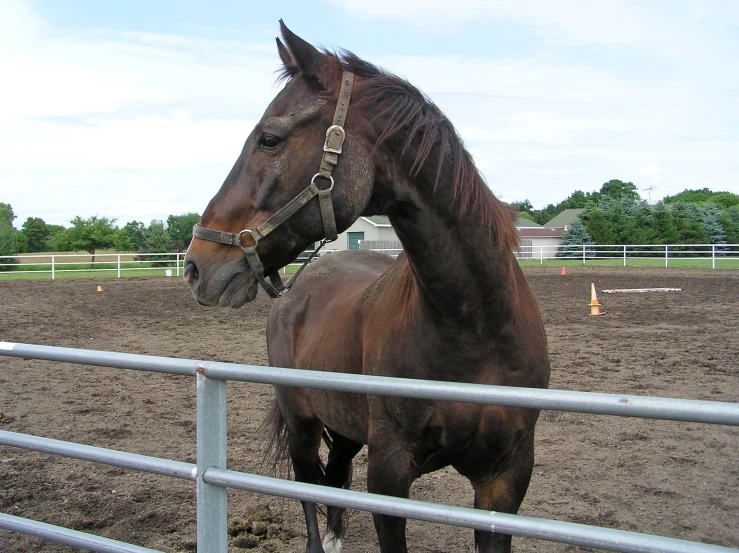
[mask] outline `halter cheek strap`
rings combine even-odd
[[[342,152],[345,135],[344,126],[352,92],[354,75],[350,72],[344,72],[332,126],[327,129],[319,171],[313,177],[309,186],[259,226],[253,229],[245,229],[238,233],[231,233],[207,228],[196,224],[193,228],[193,236],[200,239],[236,246],[241,248],[251,269],[257,280],[267,293],[275,299],[290,289],[303,269],[315,256],[324,245],[337,239],[337,230],[331,196],[334,183],[332,172],[338,161],[338,157]],[[265,278],[263,265],[257,251],[258,242],[276,229],[310,201],[314,196],[318,196],[325,237],[310,257],[298,270],[287,285],[283,285],[278,271],[269,275],[269,283]],[[328,186],[320,189],[317,184],[317,178],[328,182]],[[251,242],[247,244],[242,238],[245,234]]]

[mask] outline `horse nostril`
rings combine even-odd
[[[184,276],[183,274],[185,280],[191,283],[198,279],[199,273],[196,265],[192,262],[188,262],[185,267]]]

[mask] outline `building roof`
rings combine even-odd
[[[519,228],[519,235],[523,238],[532,238],[539,237],[537,238],[550,237],[562,237],[564,231],[563,227],[557,228],[539,227],[541,228]]]
[[[580,214],[584,212],[584,208],[569,208],[554,217],[543,226],[554,228],[564,228],[570,225],[577,220]]]
[[[376,215],[374,216],[362,216],[361,218],[376,227],[389,227],[391,226],[390,222],[389,217],[381,215]]]
[[[518,228],[522,228],[524,227],[528,228],[533,227],[541,227],[542,225],[530,220],[525,218],[519,214],[515,222],[515,226]]]

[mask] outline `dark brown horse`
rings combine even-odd
[[[339,55],[316,49],[282,26],[283,43],[277,40],[287,82],[250,135],[235,166],[205,211],[186,258],[186,278],[200,304],[238,307],[255,298],[260,281],[276,299],[270,313],[267,335],[270,363],[274,366],[423,379],[543,388],[548,385],[549,362],[543,325],[532,294],[513,254],[518,238],[508,210],[491,194],[450,122],[423,94],[406,82],[346,52]],[[277,386],[274,415],[275,433],[285,437],[297,480],[339,487],[349,485],[352,459],[365,444],[369,445],[368,491],[407,498],[412,482],[423,474],[451,465],[472,483],[475,508],[516,514],[526,492],[534,463],[534,428],[539,412],[527,409],[371,396]],[[387,214],[405,250],[397,260],[372,252],[350,251],[323,256],[308,266],[288,293],[275,274],[311,243],[346,229],[361,215]],[[321,544],[315,504],[304,503],[310,553],[341,551],[342,509],[328,508],[327,534]],[[404,519],[377,515],[373,516],[382,553],[407,552]],[[510,552],[510,535],[475,532],[476,552]],[[323,435],[332,444],[325,468],[320,462],[318,450]]]

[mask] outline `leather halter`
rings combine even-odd
[[[205,240],[236,246],[241,248],[254,275],[265,291],[273,298],[277,298],[290,289],[303,269],[315,256],[324,245],[337,239],[337,232],[331,196],[331,192],[334,186],[332,171],[341,153],[345,136],[344,126],[352,91],[354,74],[350,72],[344,72],[332,126],[327,129],[319,171],[312,178],[309,186],[255,229],[245,229],[236,234],[207,228],[196,224],[193,228],[193,236]],[[276,229],[310,201],[314,196],[318,196],[325,237],[310,257],[298,270],[287,285],[283,284],[278,272],[268,275],[270,282],[265,281],[264,268],[256,249],[259,241]],[[328,188],[319,188],[316,182],[319,178],[329,183]],[[242,238],[243,234],[248,236],[252,242],[247,246]]]

